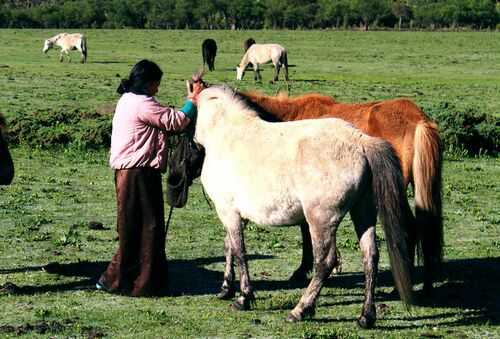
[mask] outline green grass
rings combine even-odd
[[[357,328],[355,321],[360,312],[363,296],[361,259],[351,222],[344,221],[339,231],[338,240],[344,263],[342,275],[329,279],[319,298],[316,318],[297,324],[287,324],[284,319],[301,295],[302,287],[288,284],[287,279],[301,260],[299,228],[276,228],[250,224],[246,232],[250,272],[257,295],[256,307],[250,312],[232,312],[228,302],[216,300],[215,295],[222,280],[224,232],[214,212],[206,205],[199,182],[195,182],[186,208],[175,211],[168,235],[167,250],[170,266],[170,288],[172,295],[159,298],[130,298],[95,292],[93,284],[116,249],[113,173],[107,166],[107,151],[84,152],[73,149],[53,151],[33,149],[21,146],[13,150],[17,173],[12,186],[0,188],[0,286],[0,337],[13,337],[20,334],[30,337],[84,337],[95,335],[114,337],[199,337],[410,338],[433,337],[457,338],[500,337],[500,302],[498,290],[500,259],[500,168],[498,158],[448,158],[444,164],[445,264],[433,300],[424,300],[409,313],[390,293],[392,289],[385,243],[381,243],[381,259],[376,301],[381,307],[375,329],[367,331]],[[72,64],[60,64],[53,50],[47,58],[41,55],[42,40],[58,32],[42,30],[0,30],[0,110],[10,117],[43,109],[92,110],[117,100],[114,90],[134,62],[145,56],[157,61],[166,72],[158,99],[179,106],[185,94],[184,80],[201,64],[200,45],[204,37],[214,37],[219,44],[216,71],[205,76],[210,83],[225,83],[245,89],[258,88],[273,94],[283,86],[269,84],[272,72],[270,67],[265,67],[263,84],[256,86],[250,73],[243,82],[236,84],[234,68],[241,56],[242,41],[252,35],[257,41],[280,41],[290,50],[292,93],[315,91],[336,96],[339,100],[356,101],[408,96],[424,107],[434,107],[444,101],[465,107],[478,107],[486,113],[500,116],[500,47],[497,33],[304,32],[276,31],[230,32],[172,31],[89,31],[89,64],[81,66],[75,53]],[[88,221],[101,221],[107,230],[88,230]],[[18,287],[5,289],[7,281]]]

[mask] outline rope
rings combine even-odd
[[[207,204],[211,211],[212,209],[213,211],[213,207],[212,207],[205,191],[203,187],[204,186],[201,186],[203,195]]]
[[[171,220],[172,214],[174,207],[171,206],[169,212],[168,218],[165,226],[165,237],[167,236],[169,225]]]

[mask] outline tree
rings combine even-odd
[[[265,5],[267,9],[265,13],[265,27],[274,29],[279,28],[284,26],[284,13],[288,5],[284,1],[278,0],[266,0]]]
[[[361,19],[365,31],[367,31],[370,24],[374,22],[379,17],[388,12],[388,5],[387,1],[383,0],[353,0],[351,9],[356,12]]]
[[[174,14],[173,14],[175,6],[175,0],[156,0],[151,3],[150,9],[146,17],[146,28],[160,28],[167,29],[175,27]]]
[[[411,17],[411,9],[409,5],[400,0],[396,0],[394,1],[393,1],[391,10],[394,15],[398,18],[398,29],[401,30],[402,22],[404,17],[406,19]]]

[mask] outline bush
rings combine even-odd
[[[464,151],[469,155],[477,155],[481,154],[498,155],[500,142],[500,118],[480,112],[475,108],[467,107],[463,109],[459,109],[454,105],[444,102],[433,108],[425,110],[438,122],[441,137],[444,143],[445,151]]]
[[[21,115],[13,119],[9,123],[9,127],[8,138],[11,143],[27,145],[31,147],[48,148],[64,146],[76,147],[80,149],[97,149],[109,147],[111,134],[111,113],[96,112],[90,113],[77,110],[70,110],[66,111],[39,111],[34,113]]]

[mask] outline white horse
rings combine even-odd
[[[274,81],[277,81],[281,67],[284,67],[285,71],[285,78],[288,82],[288,65],[287,52],[285,48],[278,44],[252,44],[245,53],[240,63],[237,67],[237,80],[242,80],[247,66],[250,62],[253,66],[254,72],[254,79],[258,81],[262,80],[258,66],[261,64],[272,62],[274,66]]]
[[[79,33],[75,33],[71,34],[67,33],[61,33],[44,41],[43,53],[45,53],[55,45],[61,48],[59,61],[60,60],[62,63],[64,54],[68,57],[70,63],[71,61],[71,57],[69,53],[72,50],[78,50],[81,54],[81,62],[85,64],[87,57],[87,45],[86,38],[83,34]]]
[[[370,137],[340,119],[328,119],[273,123],[262,120],[255,108],[230,88],[212,87],[202,91],[199,97],[195,140],[205,147],[206,154],[200,178],[204,188],[214,203],[218,215],[226,230],[225,245],[226,265],[220,298],[231,298],[235,295],[233,259],[235,255],[239,267],[241,296],[232,304],[235,309],[249,309],[254,299],[245,254],[243,227],[249,220],[259,224],[278,225],[296,225],[307,221],[312,239],[315,271],[313,278],[299,302],[286,319],[294,322],[314,313],[315,302],[324,281],[330,274],[336,261],[336,230],[346,213],[350,212],[362,251],[365,277],[365,299],[361,315],[358,320],[359,325],[365,328],[373,326],[376,316],[374,293],[378,261],[375,228],[378,209],[384,228],[395,283],[404,302],[409,303],[412,294],[408,254],[406,247],[406,221],[404,212],[405,194],[399,163],[390,145],[381,139]]]

